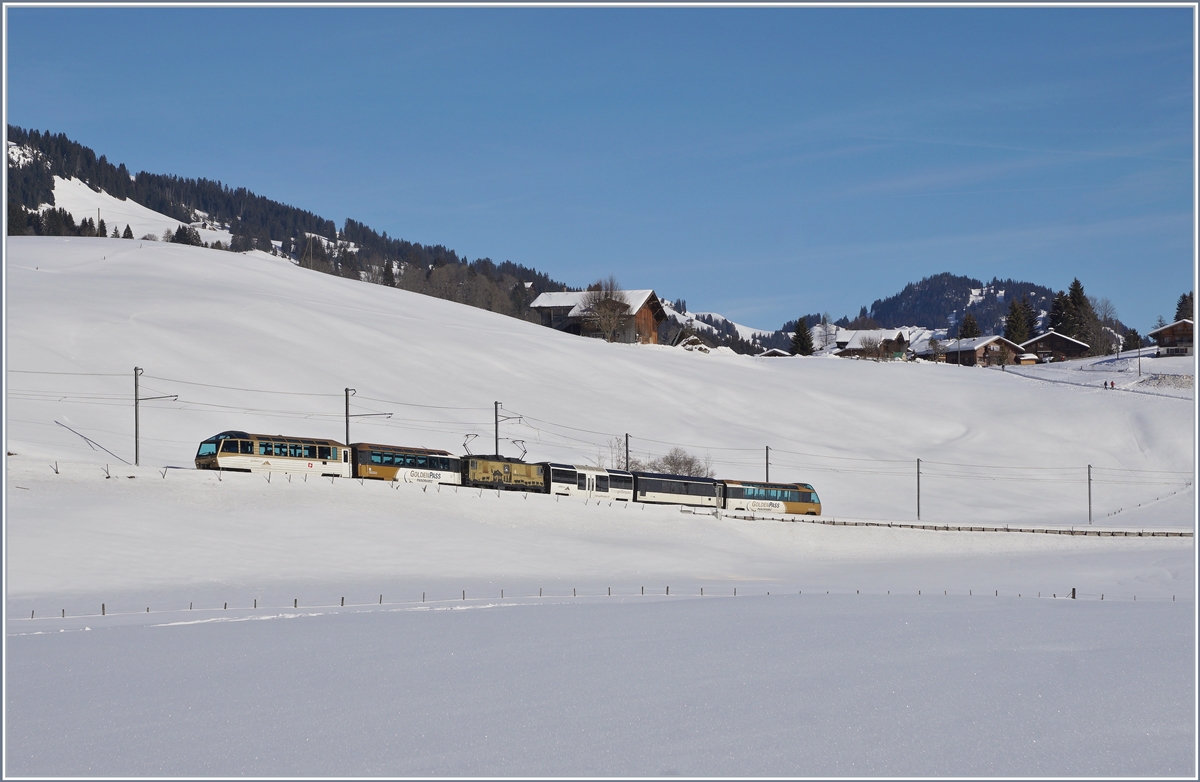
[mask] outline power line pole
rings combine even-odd
[[[356,394],[356,389],[350,388],[345,388],[345,428],[346,436],[345,445],[348,450],[350,446],[350,418],[355,417],[380,417],[391,418],[392,412],[380,413],[375,413],[351,414],[349,402],[350,397]]]
[[[500,402],[495,400],[494,405],[494,424],[495,442],[494,440],[495,448],[494,453],[499,457],[499,448],[498,443],[499,439],[498,435],[499,415],[498,410],[499,412]]]
[[[177,400],[178,395],[167,395],[145,398],[140,398],[139,377],[143,372],[143,368],[134,367],[134,390],[135,424],[135,466],[140,466],[140,401],[149,401],[165,399]]]
[[[765,450],[765,482],[770,482],[769,473],[769,469],[770,465],[769,456],[770,447],[766,445]]]
[[[629,434],[625,432],[625,470],[629,471],[630,460],[629,455]]]
[[[921,461],[918,457],[916,461],[916,498],[917,520],[920,521],[920,465]]]
[[[134,371],[135,433],[135,466],[140,466],[140,432],[139,409],[139,377],[143,370],[135,366]]]
[[[1088,468],[1088,516],[1089,524],[1092,524],[1092,474],[1091,476],[1092,467],[1089,463]]]

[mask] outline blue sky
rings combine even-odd
[[[466,257],[513,260],[578,286],[613,272],[625,287],[646,287],[755,327],[774,328],[805,312],[849,314],[927,275],[948,271],[984,279],[1012,277],[1063,289],[1078,275],[1089,294],[1111,298],[1123,320],[1145,332],[1160,313],[1168,318],[1193,279],[1193,26],[1191,9],[948,9],[786,8],[762,9],[331,9],[7,9],[8,122],[62,133],[135,170],[213,178],[342,222],[347,216],[411,241],[450,246]]]

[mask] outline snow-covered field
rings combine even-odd
[[[832,518],[914,521],[916,459],[921,458],[921,521],[1087,527],[1089,463],[1094,527],[1194,529],[1194,392],[1180,380],[1169,395],[1100,390],[1098,374],[1118,368],[1032,367],[1051,381],[978,368],[817,358],[766,359],[590,341],[450,302],[310,272],[271,256],[107,239],[15,237],[7,241],[6,447],[7,771],[14,774],[1058,774],[1194,774],[1194,539],[1110,538],[849,527],[695,516],[680,509],[380,483],[201,473],[188,469],[199,441],[226,428],[343,439],[345,387],[351,396],[352,419],[351,439],[433,447],[491,452],[493,401],[521,419],[501,423],[501,451],[538,460],[613,463],[613,440],[629,432],[634,457],[658,456],[676,444],[712,460],[719,477],[761,478],[765,445],[771,447],[771,479],[811,481]],[[141,467],[133,467],[132,367],[142,367],[141,395],[178,397],[141,403]],[[1142,357],[1151,374],[1195,377],[1188,363]]]

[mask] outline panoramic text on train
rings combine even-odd
[[[365,443],[346,444],[331,440],[225,431],[202,442],[195,458],[196,469],[242,472],[279,472],[431,484],[449,484],[568,496],[715,508],[736,511],[821,515],[821,504],[815,489],[807,483],[773,483],[653,473],[549,462],[531,462],[495,455],[455,456],[446,451],[415,447]]]

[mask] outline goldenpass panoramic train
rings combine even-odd
[[[547,462],[535,463],[494,455],[469,455],[458,457],[442,450],[368,443],[343,444],[338,441],[225,431],[201,442],[195,461],[197,469],[243,472],[280,472],[432,484],[448,484],[579,497],[718,508],[723,510],[821,515],[820,499],[811,485],[802,483],[772,483],[708,478],[603,468]]]

